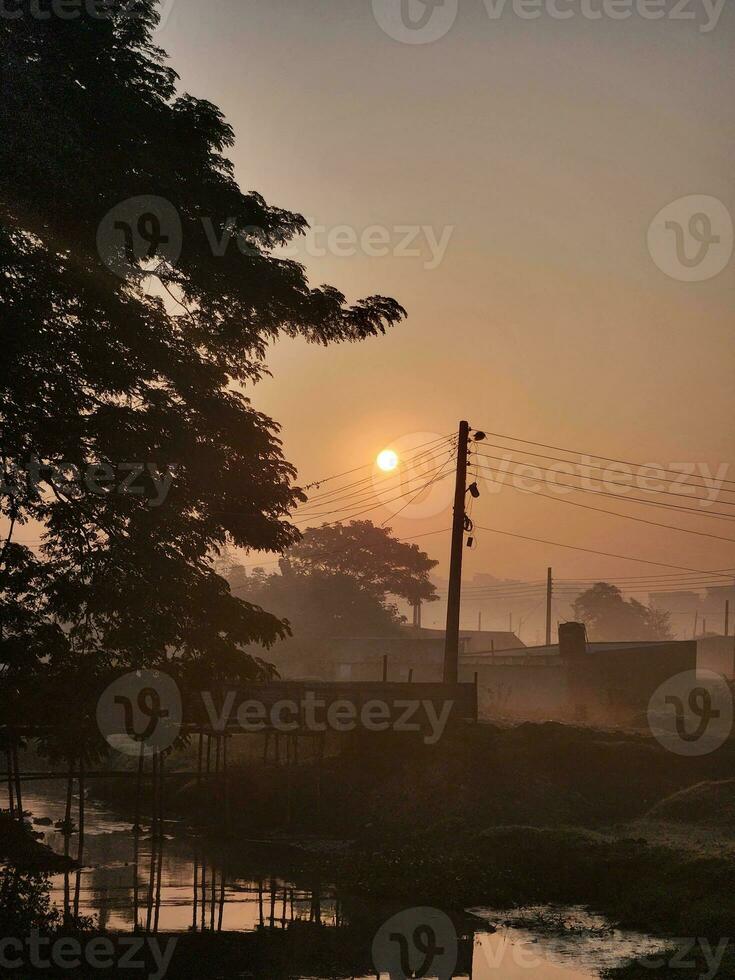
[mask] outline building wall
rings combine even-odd
[[[471,682],[477,673],[479,713],[483,720],[553,720],[615,726],[627,726],[645,721],[645,713],[651,696],[666,679],[678,673],[696,668],[697,650],[693,640],[669,643],[622,646],[606,645],[604,649],[587,649],[580,657],[562,659],[559,654],[544,656],[520,653],[502,656],[502,662],[494,662],[491,658],[468,660],[460,664],[460,681]]]
[[[720,673],[728,679],[735,679],[735,637],[714,636],[697,639],[697,663],[698,669],[705,669]]]
[[[510,719],[515,720],[530,720],[561,719],[567,716],[568,692],[567,671],[560,661],[555,664],[519,663],[515,665],[506,663],[460,664],[459,681],[471,683],[477,673],[479,717],[484,720]]]

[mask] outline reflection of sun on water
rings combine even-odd
[[[378,454],[376,462],[379,469],[385,472],[390,472],[396,469],[399,463],[399,457],[395,451],[386,449]]]

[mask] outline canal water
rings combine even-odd
[[[333,886],[302,870],[294,852],[291,871],[289,858],[258,846],[236,848],[236,855],[201,840],[183,825],[167,822],[165,838],[159,845],[144,832],[135,839],[129,822],[99,803],[87,800],[83,865],[79,871],[50,876],[51,900],[60,910],[67,906],[91,918],[100,929],[123,932],[135,930],[183,933],[215,931],[249,933],[261,930],[284,930],[313,922],[335,931],[365,910],[363,904],[339,895]],[[578,908],[496,909],[480,907],[466,910],[470,926],[464,936],[463,975],[478,980],[599,980],[604,971],[662,951],[663,944],[644,935],[614,929],[606,920]],[[32,813],[35,830],[43,833],[44,841],[58,853],[64,853],[64,835],[52,825],[64,817],[64,803],[57,785],[47,783],[24,791],[24,807]],[[76,857],[77,836],[72,837],[71,854]],[[386,919],[396,911],[394,905],[384,914]]]

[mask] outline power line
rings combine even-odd
[[[607,468],[596,463],[565,459],[559,457],[546,454],[535,453],[529,450],[510,447],[483,441],[483,447],[489,447],[502,450],[506,452],[526,455],[576,466],[586,469],[606,470]],[[690,479],[699,480],[699,476],[665,468],[656,464],[627,464],[623,461],[609,460],[609,462],[614,462],[642,469],[657,469],[663,476],[674,475],[681,481],[681,485],[686,485],[696,489],[710,489],[705,479],[701,477],[702,483],[690,483]],[[735,489],[722,488],[727,492],[735,494]],[[517,462],[523,465],[533,465],[523,460]],[[646,477],[646,480],[660,479],[663,477]],[[722,478],[719,482],[726,482],[735,483]],[[606,457],[594,457],[605,461]],[[598,476],[593,479],[600,479]]]
[[[602,460],[606,462],[613,462],[634,467],[644,468],[651,464],[646,464],[608,457],[599,454],[575,450],[525,439],[511,435],[495,433],[484,430],[486,435],[494,437],[522,443],[539,447],[551,449],[573,455],[583,455]],[[680,477],[682,475],[680,471],[670,470],[664,467],[661,467],[664,471]],[[735,481],[729,480],[723,478],[721,482],[728,483],[735,485]],[[501,447],[507,448],[511,451],[514,451],[512,447]],[[575,462],[566,459],[565,462]]]
[[[449,434],[420,444],[409,451],[411,455],[402,460],[411,462],[425,453],[432,447],[447,441],[455,441],[453,435]],[[313,482],[302,489],[306,490],[315,487],[319,487],[324,484],[375,465],[373,460],[344,473]],[[367,476],[343,487],[310,497],[310,500],[319,499],[349,488],[360,483],[368,482],[373,478],[371,473]]]
[[[371,488],[365,487],[327,501],[316,501],[314,508],[307,505],[313,503],[311,499],[306,505],[307,513],[299,515],[299,519],[306,517],[311,517],[312,513],[316,516],[333,513],[342,508],[338,507],[331,511],[324,511],[320,508],[331,506],[345,500],[356,498],[350,506],[354,506],[378,497],[374,484],[371,476],[367,481],[373,484]],[[380,482],[387,482],[401,476],[395,473],[383,478]],[[451,459],[456,450],[452,446],[446,459]],[[442,460],[441,470],[447,461]],[[387,487],[385,492],[390,492]]]
[[[438,482],[447,465],[456,457],[456,452],[453,448],[445,461],[432,480],[431,480],[424,486],[419,488],[413,496],[397,511],[383,522],[380,527],[384,527],[389,521],[395,518],[404,510],[413,503],[419,494],[430,488],[434,483]]]
[[[680,588],[667,589],[666,585],[675,585],[676,583],[623,583],[615,576],[599,576],[590,580],[568,585],[554,585],[554,594],[561,594],[575,593],[597,583],[606,582],[627,589],[637,591],[665,591],[678,592],[687,591]],[[546,592],[545,584],[519,583],[506,589],[499,587],[492,587],[470,586],[463,588],[463,594],[469,597],[488,597],[511,596],[531,592]],[[690,589],[701,589],[717,585],[719,580],[715,581],[709,579],[696,582],[688,583]],[[440,596],[446,594],[446,588],[436,590]]]
[[[608,515],[614,516],[657,527],[729,542],[735,544],[735,539],[724,536],[666,524],[618,512],[614,512],[575,501],[545,493],[543,491],[520,488],[510,484],[510,489],[523,493],[527,493],[553,500],[553,501]],[[621,495],[619,499],[631,499]]]
[[[329,523],[337,523],[342,520],[348,520],[374,510],[385,506],[396,501],[415,494],[415,491],[412,489],[405,492],[373,505],[365,509],[341,516],[338,521],[328,522]],[[335,508],[337,509],[319,513],[301,515],[298,519],[300,522],[314,520],[318,520],[322,517],[329,516],[343,509],[344,508]],[[434,478],[434,481],[429,481],[418,489],[422,490],[427,488],[431,482],[440,482],[448,477],[453,476],[452,471],[444,474],[438,479]],[[351,506],[359,506],[359,504],[366,503],[374,494],[355,502]]]
[[[674,505],[667,501],[663,501],[634,497],[618,493],[615,493],[562,483],[557,485],[569,490],[601,496],[623,501],[637,503],[665,509],[671,511],[689,514],[714,519],[731,521],[735,519],[735,514],[726,513],[715,511],[707,511],[682,505]],[[482,470],[493,474],[497,471],[493,468],[473,461],[472,468]]]
[[[493,528],[474,525],[477,529],[539,543],[590,553],[601,556],[633,561],[692,572],[700,572],[704,574],[716,574],[716,572],[698,569],[629,556],[603,552],[592,549],[546,540]]]

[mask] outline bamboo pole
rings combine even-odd
[[[68,863],[70,855],[70,849],[71,827],[72,826],[71,815],[74,771],[73,764],[73,759],[70,755],[67,778],[67,790],[63,830],[64,840],[64,856]],[[70,898],[69,871],[67,867],[64,879],[64,920],[67,921],[70,913]]]
[[[195,842],[194,849],[193,886],[192,921],[192,931],[196,932],[198,925],[197,915],[198,907],[198,880],[199,858],[199,851],[198,846]]]
[[[201,783],[202,777],[203,760],[204,738],[204,734],[203,729],[200,729],[198,735],[198,750],[197,773],[197,777],[196,782],[198,787]]]
[[[9,810],[11,819],[15,820],[15,804],[13,775],[12,756],[11,750],[9,744],[8,745],[5,750],[9,804]]]
[[[223,784],[225,826],[227,834],[231,834],[231,823],[230,803],[229,780],[228,759],[227,746],[229,737],[225,734],[223,742]]]
[[[158,842],[157,864],[156,887],[154,925],[154,933],[158,933],[159,923],[159,917],[161,905],[162,860],[163,858],[163,849],[164,843],[162,834]]]
[[[21,785],[18,756],[18,741],[13,742],[13,760],[14,772],[18,818],[21,823],[23,822],[23,807]]]

